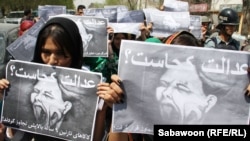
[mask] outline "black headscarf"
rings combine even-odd
[[[67,18],[61,17],[56,17],[47,21],[47,22],[40,31],[38,35],[34,53],[34,56],[32,62],[43,63],[41,56],[41,47],[37,47],[42,44],[40,40],[43,33],[46,28],[51,25],[58,25],[64,29],[67,34],[68,32],[69,38],[70,39],[67,39],[72,41],[72,44],[69,50],[72,56],[72,63],[71,67],[74,68],[78,68],[80,69],[82,65],[83,50],[82,39],[77,26],[73,20]]]

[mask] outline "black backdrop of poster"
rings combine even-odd
[[[7,73],[7,78],[10,83],[10,88],[5,93],[3,104],[3,110],[1,120],[3,123],[16,129],[59,138],[70,140],[87,141],[91,141],[94,128],[97,99],[96,93],[97,89],[97,84],[101,82],[102,76],[100,73],[95,73],[87,71],[58,67],[21,61],[13,61],[13,60],[8,63],[6,71]]]
[[[131,41],[122,41],[119,64],[119,70],[118,74],[121,78],[123,86],[124,84],[125,103],[121,104],[115,104],[113,110],[113,126],[112,128],[114,132],[121,132],[138,133],[153,134],[153,125],[158,124],[244,124],[248,124],[249,108],[249,100],[244,95],[245,89],[249,82],[247,72],[249,56],[248,52],[209,49],[205,48],[151,43]],[[174,98],[178,99],[180,103],[191,102],[186,105],[182,105],[182,108],[178,107],[179,114],[172,111],[179,105],[176,103],[172,105],[161,103],[164,97],[160,97],[156,90],[164,90],[162,86],[172,88],[172,92],[167,92],[171,89],[165,89],[165,97]],[[161,109],[169,112],[171,116],[162,116]],[[206,93],[208,97],[204,96],[197,96],[202,93]],[[189,95],[195,94],[198,95],[190,99]],[[202,121],[195,120],[204,116]],[[198,98],[206,99],[204,103]],[[164,78],[169,81],[164,81],[160,78]],[[185,96],[179,95],[186,92]],[[214,98],[209,101],[209,96]],[[198,108],[195,105],[203,105]]]

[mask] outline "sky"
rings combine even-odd
[[[74,0],[74,4],[77,9],[77,7],[78,5],[82,4],[86,6],[87,8],[90,4],[91,3],[96,3],[94,2],[102,3],[106,0]]]

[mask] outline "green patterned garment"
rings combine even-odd
[[[101,72],[104,78],[104,81],[107,82],[111,82],[111,75],[113,74],[117,74],[118,72],[118,56],[115,54],[113,54],[112,58],[104,58],[100,57],[96,58],[84,58],[84,66],[86,66],[92,71],[97,72]]]

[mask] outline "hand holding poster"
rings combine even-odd
[[[114,132],[125,132],[134,133],[153,134],[153,125],[158,124],[163,125],[202,124],[223,124],[227,125],[234,124],[248,124],[249,120],[249,103],[244,94],[245,89],[249,82],[247,73],[249,53],[224,50],[217,50],[204,48],[175,45],[170,45],[130,41],[122,41],[118,73],[123,83],[125,95],[125,103],[121,104],[115,104],[113,110],[113,126],[112,128]]]
[[[101,83],[102,76],[100,73],[96,73],[79,70],[60,67],[52,67],[52,66],[34,63],[18,61],[10,61],[8,64],[6,69],[7,79],[10,83],[10,88],[6,90],[3,105],[3,110],[1,118],[2,123],[16,129],[25,131],[69,140],[83,141],[91,141],[95,123],[95,117],[97,101],[96,90],[97,92],[97,84]]]

